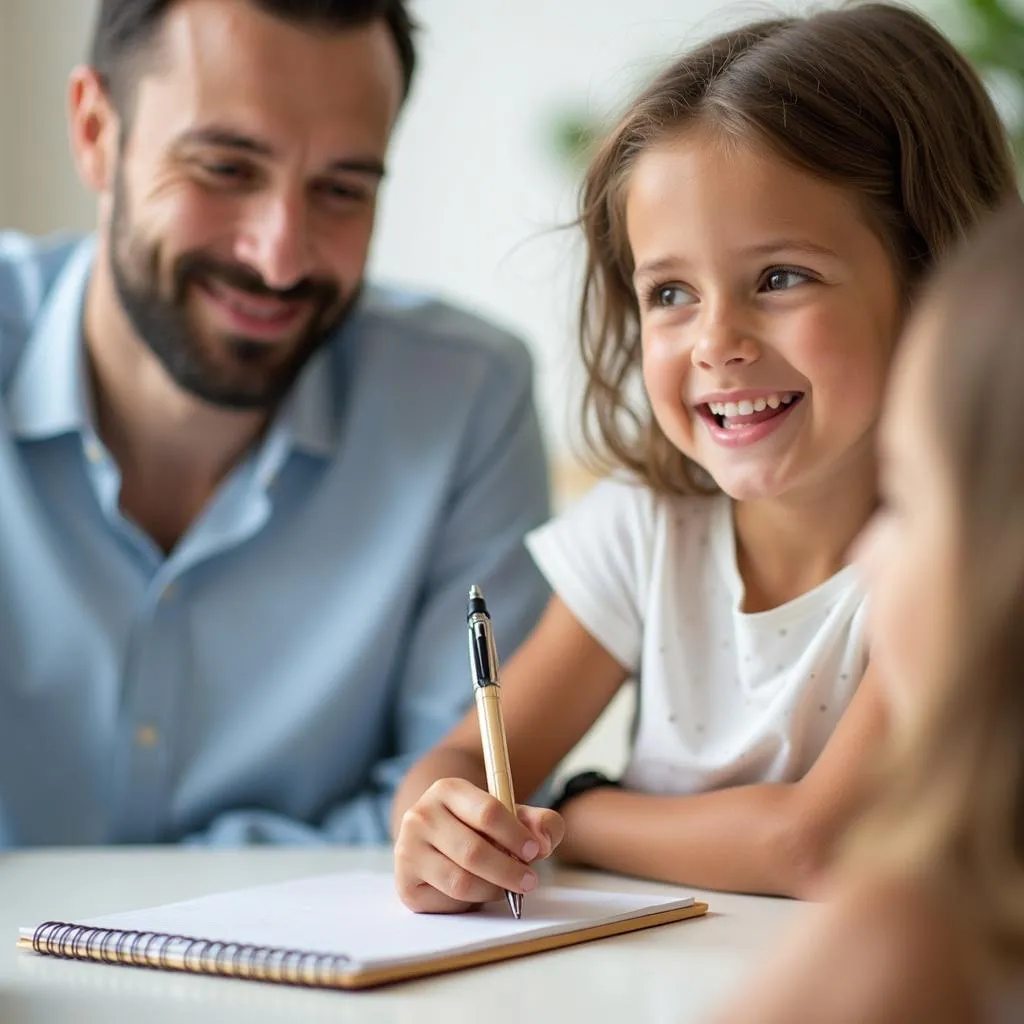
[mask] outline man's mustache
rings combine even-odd
[[[216,279],[234,289],[262,298],[271,298],[286,302],[311,301],[326,307],[336,302],[339,295],[339,289],[333,282],[315,278],[304,278],[285,290],[269,287],[257,272],[242,264],[224,262],[205,256],[193,254],[180,257],[176,266],[176,292],[180,298],[188,281]]]

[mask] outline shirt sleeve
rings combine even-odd
[[[525,543],[553,589],[579,622],[625,669],[635,674],[639,667],[643,627],[643,598],[649,573],[654,517],[654,497],[647,488],[630,480],[610,478],[600,482],[560,516],[529,534]]]

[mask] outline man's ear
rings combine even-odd
[[[69,126],[71,150],[80,178],[91,190],[102,195],[111,189],[116,165],[120,130],[120,120],[96,69],[83,65],[74,69],[69,77],[68,100]]]

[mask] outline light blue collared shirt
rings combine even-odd
[[[548,592],[521,541],[548,513],[546,465],[532,395],[530,358],[521,342],[488,323],[429,299],[370,289],[353,317],[307,366],[262,443],[234,469],[170,556],[119,512],[120,471],[95,431],[81,329],[82,304],[94,254],[93,240],[40,242],[0,233],[0,847],[200,840],[213,842],[384,841],[393,789],[412,760],[439,740],[472,703],[464,612],[469,584],[480,583],[492,609],[499,648],[507,657],[539,617]]]

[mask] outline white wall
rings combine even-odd
[[[96,5],[95,0],[0,0],[1,57],[0,90],[7,103],[6,122],[0,122],[4,130],[4,161],[7,165],[6,195],[0,195],[0,206],[5,226],[41,233],[64,229],[89,229],[94,215],[91,198],[79,182],[68,155],[65,113],[66,81],[72,66],[84,59]]]
[[[8,53],[11,37],[9,22],[10,18],[7,8],[0,3],[0,140],[10,140],[14,137],[9,126],[9,110],[11,106],[11,98],[4,79],[4,69],[9,68],[11,63]],[[0,158],[0,224],[8,223],[10,214],[11,189],[9,185],[11,160],[5,153]]]

